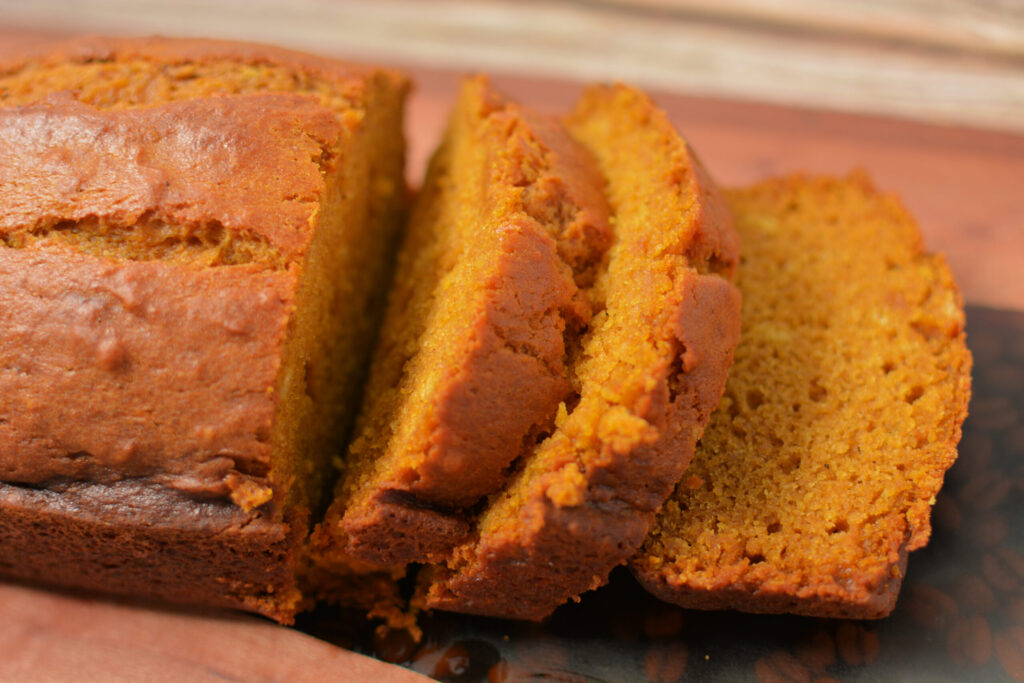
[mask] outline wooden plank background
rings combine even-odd
[[[450,69],[532,74],[587,81],[619,79],[662,90],[896,116],[931,122],[1024,131],[1024,3],[1001,0],[593,0],[552,2],[501,0],[375,0],[367,3],[350,0],[175,0],[0,0],[0,9],[8,24],[72,31],[214,35],[285,44],[302,49]]]

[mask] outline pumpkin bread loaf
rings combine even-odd
[[[573,393],[559,404],[552,431],[526,454],[506,489],[492,499],[476,521],[472,537],[445,562],[421,572],[418,602],[428,607],[495,616],[539,619],[567,600],[603,583],[611,569],[631,556],[646,536],[657,510],[687,466],[697,440],[721,394],[739,332],[740,296],[729,280],[738,259],[737,240],[727,208],[692,151],[645,95],[625,86],[590,88],[566,123],[571,134],[592,153],[607,184],[614,236],[608,255],[587,293],[596,311],[568,365]]]
[[[387,566],[440,560],[468,535],[474,505],[503,486],[510,465],[552,427],[557,407],[573,393],[569,372],[574,342],[593,314],[587,292],[611,236],[601,179],[588,156],[555,119],[543,118],[497,96],[482,77],[465,82],[444,141],[432,162],[412,215],[373,364],[365,401],[334,502],[310,544],[315,564],[344,572],[352,558]]]
[[[397,73],[348,65],[268,47],[197,40],[87,40],[0,66],[0,364],[0,574],[69,586],[252,610],[289,622],[300,598],[293,577],[299,549],[329,481],[329,457],[348,430],[374,326],[374,316],[405,199],[401,121],[406,82]]]
[[[963,304],[943,258],[924,253],[919,229],[894,197],[877,193],[862,174],[845,179],[794,177],[771,181],[728,194],[744,246],[738,281],[743,294],[743,332],[724,397],[703,437],[694,460],[632,564],[635,575],[655,596],[688,607],[854,618],[880,618],[892,611],[910,551],[924,547],[930,535],[929,514],[946,470],[953,464],[969,399],[971,357],[965,345]]]

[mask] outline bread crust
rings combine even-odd
[[[397,71],[346,62],[265,44],[201,38],[168,38],[160,36],[138,37],[112,37],[91,35],[56,41],[51,43],[43,42],[30,47],[18,55],[0,62],[0,74],[8,74],[22,69],[31,64],[50,66],[71,63],[144,60],[157,65],[180,64],[200,64],[227,60],[244,65],[280,65],[307,75],[315,75],[330,80],[355,95],[363,93],[365,86],[359,82],[368,77],[393,79],[404,84],[407,80]]]
[[[284,519],[267,509],[244,511],[227,501],[199,501],[160,486],[129,480],[111,484],[69,482],[44,488],[0,484],[0,508],[4,517],[0,529],[0,572],[8,577],[118,595],[249,610],[283,622],[291,622],[300,597],[291,575],[297,532],[304,529],[307,521],[293,513]]]
[[[84,38],[44,48],[0,65],[0,280],[6,298],[0,316],[0,392],[9,399],[0,413],[0,474],[3,551],[0,573],[63,585],[251,610],[288,623],[300,603],[294,572],[316,498],[301,469],[278,468],[282,447],[275,440],[285,393],[316,393],[314,368],[301,364],[308,376],[296,378],[283,358],[297,347],[300,298],[323,210],[344,190],[326,187],[355,136],[385,121],[396,133],[406,82],[399,74],[258,45],[201,40]],[[367,272],[384,275],[392,227],[404,199],[396,155],[365,162],[367,195],[350,215],[379,227]],[[213,85],[193,95],[149,91],[117,78],[97,105],[86,90],[98,82],[61,69],[125,65],[149,85],[170,68],[166,82],[192,84],[197,65],[237,75],[234,90]],[[317,311],[354,310],[361,338],[370,336],[375,286],[339,291]],[[246,81],[258,66],[285,73],[268,92]]]
[[[86,255],[23,249],[0,249],[0,287],[6,294],[0,314],[0,392],[9,398],[0,423],[0,481],[41,486],[61,479],[113,483],[126,478],[142,479],[203,498],[229,498],[232,491],[248,485],[266,486],[270,463],[269,436],[274,416],[274,388],[296,280],[294,272],[267,272],[250,267],[196,270],[157,262],[114,263]],[[247,358],[244,367],[229,360],[237,357]]]

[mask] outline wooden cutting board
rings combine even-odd
[[[0,681],[149,681],[153,682],[268,681],[372,680],[382,683],[428,680],[418,674],[337,647],[317,639],[250,616],[215,610],[174,609],[138,602],[121,602],[13,584],[0,585]]]
[[[922,125],[885,119],[657,93],[656,98],[682,130],[721,184],[745,184],[770,175],[800,171],[843,174],[858,166],[867,170],[880,188],[897,192],[921,223],[929,248],[946,252],[968,302],[1024,311],[1024,289],[1019,274],[1024,268],[1024,138],[1002,133]],[[175,610],[139,603],[115,602],[11,584],[0,584],[0,680],[267,680],[274,681],[374,679],[380,681],[418,680],[412,672],[371,660],[297,632],[249,616],[210,611]],[[411,67],[417,87],[409,108],[410,177],[415,183],[439,135],[458,84],[459,74]],[[512,97],[548,112],[566,112],[581,88],[576,84],[509,76],[495,77],[496,85]],[[0,58],[45,37],[0,28]]]

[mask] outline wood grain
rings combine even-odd
[[[586,81],[619,79],[662,90],[906,117],[913,119],[1024,131],[1024,59],[1021,5],[1008,2],[959,0],[840,1],[664,0],[570,2],[446,0],[425,3],[418,0],[290,0],[248,0],[243,7],[231,0],[32,0],[0,0],[5,21],[68,31],[219,36],[284,44],[306,50],[343,53],[362,59],[393,61],[440,68],[531,74]]]
[[[790,0],[771,2],[760,0],[620,0],[610,3],[623,8],[645,7],[681,16],[694,15],[748,23],[757,22],[777,28],[799,29],[860,38],[882,40],[967,51],[975,53],[1018,57],[1024,55],[1024,4],[1000,0],[895,0],[887,2],[867,2],[863,0]]]
[[[0,681],[138,681],[165,682],[246,681],[289,682],[336,680],[357,680],[401,683],[428,680],[417,674],[331,645],[298,632],[254,618],[209,610],[173,610],[143,603],[106,601],[0,582]]]

